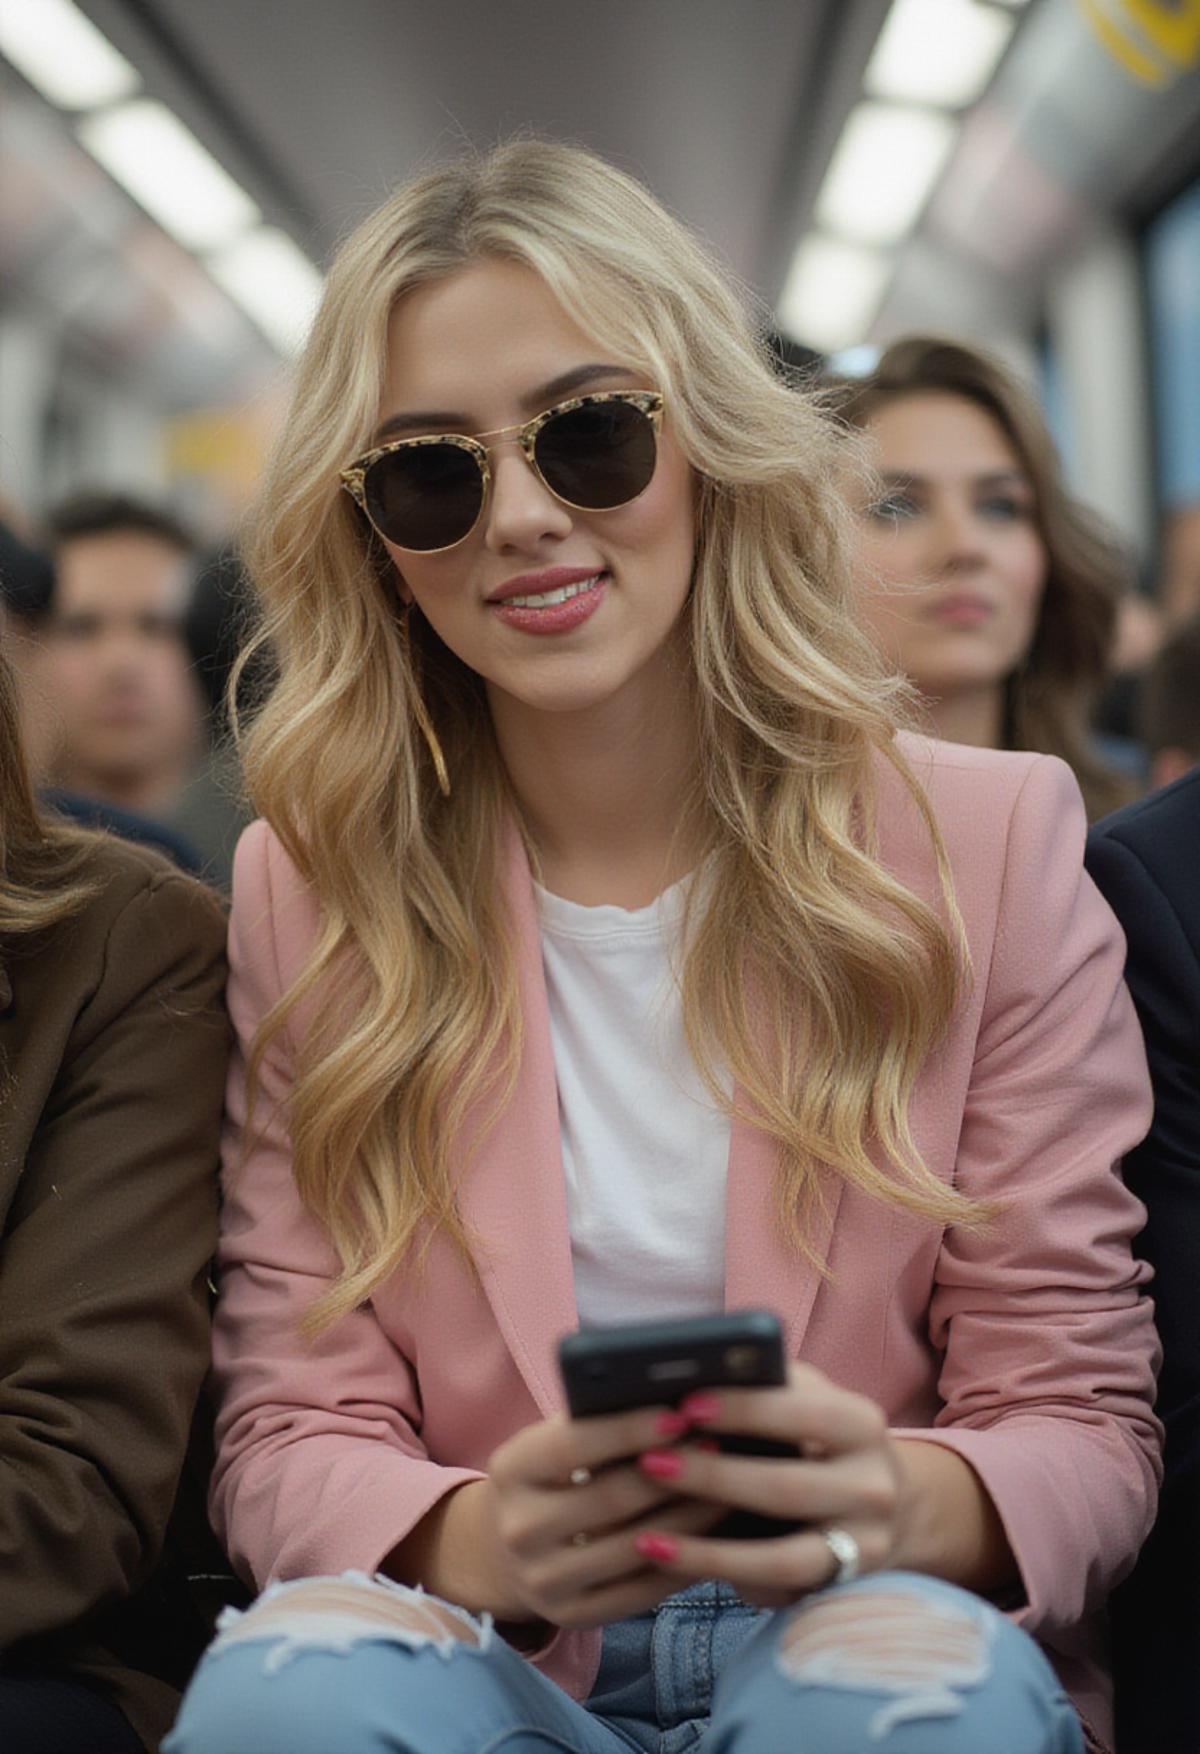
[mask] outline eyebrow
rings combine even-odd
[[[970,478],[969,484],[974,487],[990,487],[1013,484],[1032,489],[1032,481],[1022,469],[1004,469],[984,473]],[[928,485],[928,479],[918,474],[902,471],[879,471],[880,479],[888,486],[923,488]]]
[[[628,379],[636,374],[622,365],[595,363],[576,367],[540,385],[521,398],[521,406],[531,413],[537,412],[558,398],[568,396],[576,390],[606,379]],[[439,428],[463,431],[470,429],[473,424],[469,415],[459,411],[424,410],[394,414],[377,428],[372,441],[374,447],[389,438],[416,433],[423,434]]]

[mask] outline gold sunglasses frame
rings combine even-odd
[[[554,490],[537,465],[535,446],[538,434],[550,420],[584,407],[619,401],[637,408],[649,419],[655,443],[655,465],[664,404],[663,394],[655,391],[616,391],[593,393],[556,404],[525,423],[473,436],[450,433],[427,434],[395,440],[366,452],[340,473],[341,486],[349,493],[381,539],[407,553],[430,554],[443,553],[465,541],[475,530],[487,504],[492,478],[488,453],[499,444],[513,439],[520,445],[528,465],[544,488],[558,501],[576,511],[617,510],[639,498],[651,482],[628,499],[606,508],[581,506]],[[437,444],[449,444],[467,451],[478,464],[482,485],[479,509],[469,529],[451,543],[432,549],[409,549],[385,536],[371,517],[366,501],[365,478],[370,468],[382,458],[398,451]]]

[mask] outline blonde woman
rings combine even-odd
[[[223,1403],[214,1509],[237,1565],[267,1592],[221,1631],[167,1744],[170,1753],[674,1749],[1079,1750],[1081,1710],[1105,1733],[1098,1616],[1149,1524],[1157,1469],[1150,1314],[1128,1243],[1142,1217],[1112,1168],[1148,1123],[1147,1081],[1112,918],[1080,873],[1084,814],[1068,770],[1049,759],[944,749],[896,732],[896,687],[852,621],[837,432],[775,377],[734,293],[692,240],[635,182],[583,151],[525,141],[413,182],[363,225],[334,265],[266,491],[252,562],[280,675],[246,749],[261,821],[243,838],[234,875],[231,1005],[243,1051],[233,1078],[216,1367]],[[576,1422],[564,1416],[554,1346],[575,1325],[765,1304],[782,1317],[792,1361],[788,1385]],[[793,1532],[748,1542],[713,1532],[731,1506],[774,1510]],[[792,1461],[719,1454],[724,1431],[800,1445]]]
[[[883,488],[864,496],[857,535],[863,615],[880,647],[921,692],[935,735],[963,744],[1055,754],[1072,766],[1092,820],[1130,800],[1138,787],[1106,762],[1092,730],[1091,717],[1110,672],[1119,606],[1131,582],[1129,562],[1092,513],[1068,493],[1050,433],[1031,393],[997,359],[954,340],[911,335],[887,347],[872,374],[847,388],[842,412],[864,433]]]

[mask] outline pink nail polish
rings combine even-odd
[[[683,1459],[677,1452],[665,1451],[650,1451],[643,1454],[639,1460],[640,1469],[652,1478],[664,1480],[676,1479],[682,1474],[684,1465]]]
[[[666,1410],[658,1414],[655,1421],[655,1432],[657,1436],[670,1439],[679,1437],[688,1430],[689,1421],[680,1411]]]
[[[687,1396],[680,1405],[680,1413],[688,1423],[702,1423],[718,1416],[722,1407],[719,1398],[713,1393],[706,1391],[697,1391]]]
[[[670,1563],[678,1557],[679,1545],[675,1538],[655,1533],[642,1533],[635,1538],[635,1547],[642,1556],[652,1561],[663,1563]]]

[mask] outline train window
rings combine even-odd
[[[1145,235],[1145,265],[1151,327],[1151,367],[1153,375],[1160,500],[1167,510],[1200,503],[1200,179],[1166,207],[1147,228]]]

